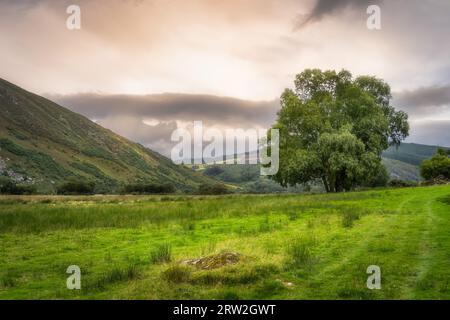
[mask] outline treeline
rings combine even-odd
[[[103,194],[102,190],[94,181],[77,178],[70,178],[55,187],[55,193],[59,195],[86,195]],[[121,186],[117,191],[112,193],[121,194],[171,194],[177,192],[176,187],[170,183],[165,183],[161,184],[157,183],[151,183],[141,182]],[[19,184],[15,182],[10,178],[6,176],[0,176],[0,194],[17,195],[30,195],[38,193],[34,185],[23,184]],[[231,191],[226,185],[220,183],[202,184],[186,193],[204,195],[219,195],[231,193]]]
[[[21,195],[28,195],[35,194],[36,192],[36,188],[32,185],[20,184],[15,182],[11,179],[8,177],[4,176],[0,176],[0,194]]]
[[[128,194],[168,194],[176,192],[175,186],[169,183],[160,184],[156,183],[150,183],[143,182],[139,183],[135,183],[121,186],[115,193]],[[69,179],[69,180],[61,184],[57,187],[57,194],[66,195],[86,195],[98,193],[96,189],[96,184],[92,181],[87,181],[79,179]]]
[[[173,185],[169,183],[161,184],[152,184],[154,183],[147,184],[141,183],[143,184],[134,184],[126,185],[123,189],[124,193],[135,194],[168,194],[173,193],[177,190],[176,189]]]
[[[174,185],[167,183],[162,184],[154,183],[135,183],[133,184],[124,185],[118,192],[122,194],[171,194],[176,192],[177,190]],[[57,189],[57,193],[63,195],[87,195],[95,193],[95,183],[81,180],[71,180],[60,185]],[[195,194],[208,195],[218,195],[230,193],[230,190],[223,184],[218,183],[216,184],[200,184],[197,189],[191,192]]]

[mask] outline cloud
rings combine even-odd
[[[170,137],[172,133],[177,127],[176,121],[160,122],[154,125],[146,125],[139,116],[127,115],[107,115],[109,116],[96,121],[100,125],[111,130],[120,135],[128,138],[133,141],[138,142],[152,149],[167,155],[167,150],[170,150]]]
[[[421,121],[413,122],[411,126],[411,130],[410,137],[405,141],[412,142],[431,145],[437,145],[446,147],[450,147],[450,120],[437,120],[433,121]]]
[[[434,86],[424,87],[413,90],[404,91],[394,94],[394,98],[393,103],[400,108],[410,114],[413,118],[434,117],[439,117],[450,111],[450,85],[444,86]]]
[[[174,144],[170,140],[172,132],[180,126],[186,126],[189,130],[194,121],[202,121],[205,128],[214,127],[222,130],[227,128],[258,129],[268,129],[276,119],[276,113],[280,107],[278,101],[250,101],[225,97],[206,95],[173,94],[135,95],[104,95],[92,93],[63,96],[53,96],[47,95],[48,98],[62,105],[95,121],[99,124],[129,139],[140,143],[168,156]]]
[[[297,29],[301,28],[311,23],[317,22],[321,20],[326,16],[331,15],[337,13],[346,9],[362,9],[366,8],[370,5],[381,3],[381,0],[317,0],[317,1],[310,14],[306,15],[302,15],[298,17],[296,25]]]
[[[167,122],[177,120],[191,122],[200,120],[209,125],[219,124],[233,126],[269,126],[274,120],[279,107],[279,102],[275,100],[271,101],[251,101],[226,97],[221,97],[209,95],[179,94],[126,95],[105,95],[88,93],[84,94],[57,96],[47,96],[52,99],[76,112],[83,114],[92,119],[103,119],[111,115],[130,115],[144,119],[154,119]]]

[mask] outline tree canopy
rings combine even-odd
[[[441,177],[445,179],[450,180],[450,150],[446,150],[439,148],[434,156],[431,158],[423,161],[420,168],[422,177],[428,180]]]
[[[295,89],[286,89],[281,97],[281,109],[278,113],[278,118],[273,127],[280,131],[280,169],[273,178],[283,186],[300,184],[318,180],[322,181],[327,192],[338,192],[351,189],[359,185],[370,184],[384,170],[381,160],[381,153],[391,145],[399,145],[409,134],[408,116],[405,112],[395,110],[390,104],[391,96],[390,86],[382,80],[371,76],[361,76],[354,79],[349,71],[343,70],[339,72],[308,69],[295,76]]]

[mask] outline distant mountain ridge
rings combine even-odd
[[[382,156],[385,158],[397,160],[408,163],[414,165],[419,165],[424,160],[432,157],[436,152],[439,146],[434,146],[412,143],[402,143],[399,147],[392,146],[383,152]],[[445,149],[450,149],[447,147],[441,147]]]
[[[0,78],[0,174],[9,176],[17,181],[36,185],[40,192],[53,192],[58,184],[70,177],[76,177],[95,181],[99,192],[115,192],[124,184],[143,182],[148,183],[170,183],[180,190],[195,190],[200,183],[211,182],[211,179],[186,168],[174,164],[167,158],[139,144],[130,141],[96,124],[83,116],[68,110],[47,99],[26,91]]]

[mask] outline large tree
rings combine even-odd
[[[382,172],[381,153],[391,145],[398,145],[409,135],[408,115],[401,111],[397,111],[390,105],[391,93],[389,85],[382,80],[369,76],[352,77],[351,73],[345,70],[339,72],[308,69],[296,76],[294,89],[286,89],[281,97],[281,109],[278,113],[278,118],[273,127],[280,131],[280,167],[278,173],[272,177],[283,186],[301,184],[321,180],[327,192],[338,192],[351,189],[359,185],[369,184]]]

